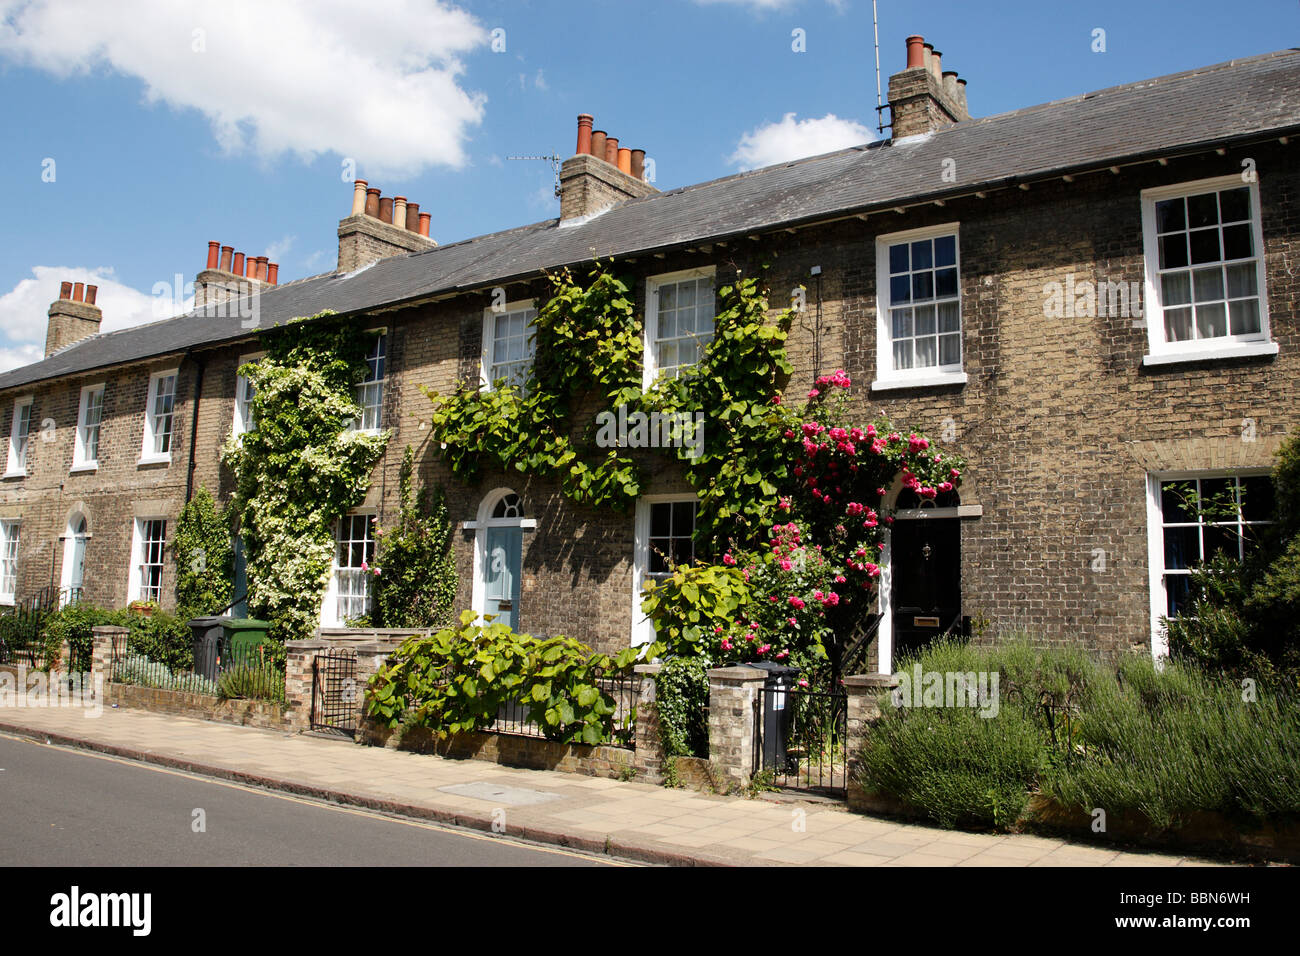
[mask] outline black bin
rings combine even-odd
[[[228,619],[216,616],[205,616],[192,619],[188,622],[192,632],[192,645],[194,661],[193,672],[214,682],[218,677],[218,663],[224,632],[223,624]]]
[[[761,737],[762,741],[762,769],[772,769],[782,774],[798,773],[797,758],[791,758],[787,751],[789,738],[793,727],[793,713],[790,693],[800,672],[797,667],[769,662],[756,662],[748,665],[767,672],[768,676],[762,691],[763,696]]]

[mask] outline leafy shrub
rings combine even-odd
[[[1059,767],[1043,781],[1043,789],[1065,805],[1139,811],[1158,829],[1180,826],[1193,811],[1209,811],[1254,818],[1300,813],[1300,701],[1294,691],[1261,685],[1253,702],[1240,686],[1173,663],[1158,671],[1151,660],[1134,658],[1123,661],[1116,680],[1096,682],[1085,692],[1079,741],[1084,757]]]
[[[1150,658],[1131,655],[1110,671],[1077,650],[1039,650],[1022,637],[1004,645],[985,649],[942,641],[899,666],[904,673],[918,662],[924,672],[997,672],[1000,704],[997,716],[984,718],[972,707],[896,707],[886,698],[882,719],[872,726],[861,754],[859,780],[864,787],[891,795],[922,816],[945,825],[976,823],[1005,827],[1023,813],[1030,794],[1039,790],[1063,806],[1089,813],[1094,808],[1139,814],[1154,831],[1182,826],[1196,810],[1257,818],[1300,814],[1300,693],[1278,684],[1240,685],[1171,660],[1159,669]]]
[[[216,683],[216,692],[220,697],[228,699],[262,699],[280,702],[285,701],[285,685],[284,674],[269,661],[265,663],[242,663],[231,666],[221,672]]]
[[[158,611],[149,616],[128,614],[124,623],[129,628],[128,645],[131,649],[163,663],[177,671],[190,670],[194,667],[192,633],[187,620]]]
[[[177,573],[176,594],[179,617],[188,620],[194,617],[221,614],[233,598],[234,560],[229,516],[224,512],[219,512],[209,491],[201,486],[183,508],[177,522],[174,543]]]
[[[476,613],[468,610],[460,615],[460,627],[446,627],[431,636],[409,638],[370,680],[366,700],[367,713],[391,726],[424,726],[441,737],[490,727],[504,708],[522,708],[549,739],[595,745],[610,740],[617,732],[618,704],[599,682],[627,670],[643,649],[627,648],[614,657],[598,654],[579,642],[560,636],[543,640],[515,632],[497,620],[484,627],[475,623]],[[663,649],[659,644],[644,650],[649,657]]]
[[[450,620],[455,599],[458,577],[451,549],[451,528],[442,491],[438,486],[416,501],[412,489],[414,452],[408,445],[402,463],[399,482],[401,507],[395,528],[375,530],[379,545],[376,561],[378,573],[375,579],[375,608],[379,626],[400,628],[442,626]]]
[[[983,718],[974,708],[920,708],[890,708],[872,728],[861,754],[860,781],[866,789],[891,794],[911,810],[946,827],[969,825],[1008,826],[1022,814],[1046,756],[1041,735],[1033,721],[1019,708],[1002,708],[995,718]]]
[[[672,657],[664,661],[656,678],[656,703],[660,727],[660,737],[665,757],[686,756],[708,757],[709,742],[706,712],[709,696],[709,683],[707,673],[712,664],[706,656]]]

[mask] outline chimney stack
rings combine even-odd
[[[942,71],[942,53],[937,51],[918,34],[907,38],[907,56],[905,70],[890,76],[888,98],[891,111],[891,132],[893,140],[928,133],[970,118],[965,96],[965,81],[960,79],[955,71]]]
[[[264,286],[277,284],[278,264],[268,262],[270,257],[246,255],[216,241],[209,241],[205,267],[195,278],[195,309],[201,309],[253,294]]]
[[[586,113],[578,115],[577,148],[575,155],[564,162],[560,169],[561,223],[590,216],[628,199],[639,198],[657,191],[644,180],[645,150],[620,147],[618,138],[609,135],[603,130],[593,129],[594,117]]]
[[[354,181],[351,213],[339,222],[338,231],[339,247],[338,272],[350,272],[384,258],[429,249],[437,244],[428,237],[430,216],[420,212],[420,204],[408,201],[405,196],[383,197],[380,190],[359,179]]]
[[[97,286],[76,282],[65,281],[60,284],[59,298],[50,305],[47,314],[47,337],[45,347],[45,356],[97,334],[102,320],[102,312],[95,302],[97,295]]]

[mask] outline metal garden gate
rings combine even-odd
[[[847,696],[842,688],[819,690],[797,687],[769,687],[761,689],[754,702],[754,773],[769,776],[771,785],[783,789],[807,791],[842,798],[847,793]]]
[[[357,682],[357,653],[351,649],[331,648],[316,656],[313,665],[312,707],[310,725],[312,730],[354,737],[356,732],[358,708],[361,692]]]

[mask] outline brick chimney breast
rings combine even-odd
[[[580,114],[578,118],[578,153],[563,162],[560,169],[561,222],[571,221],[596,214],[624,201],[652,194],[658,191],[641,176],[631,175],[634,170],[643,169],[644,150],[619,149],[617,138],[609,137],[602,131],[590,131],[593,120],[590,114]],[[581,151],[588,146],[592,152]],[[615,162],[607,161],[611,154]]]
[[[46,357],[61,349],[95,335],[99,332],[102,316],[100,308],[92,303],[65,297],[61,297],[53,302],[48,309],[47,336],[45,347]]]
[[[888,95],[892,121],[892,139],[923,134],[970,119],[965,97],[965,81],[959,80],[956,71],[941,71],[940,54],[932,53],[929,44],[923,44],[921,37],[908,37],[908,67],[889,78]]]

